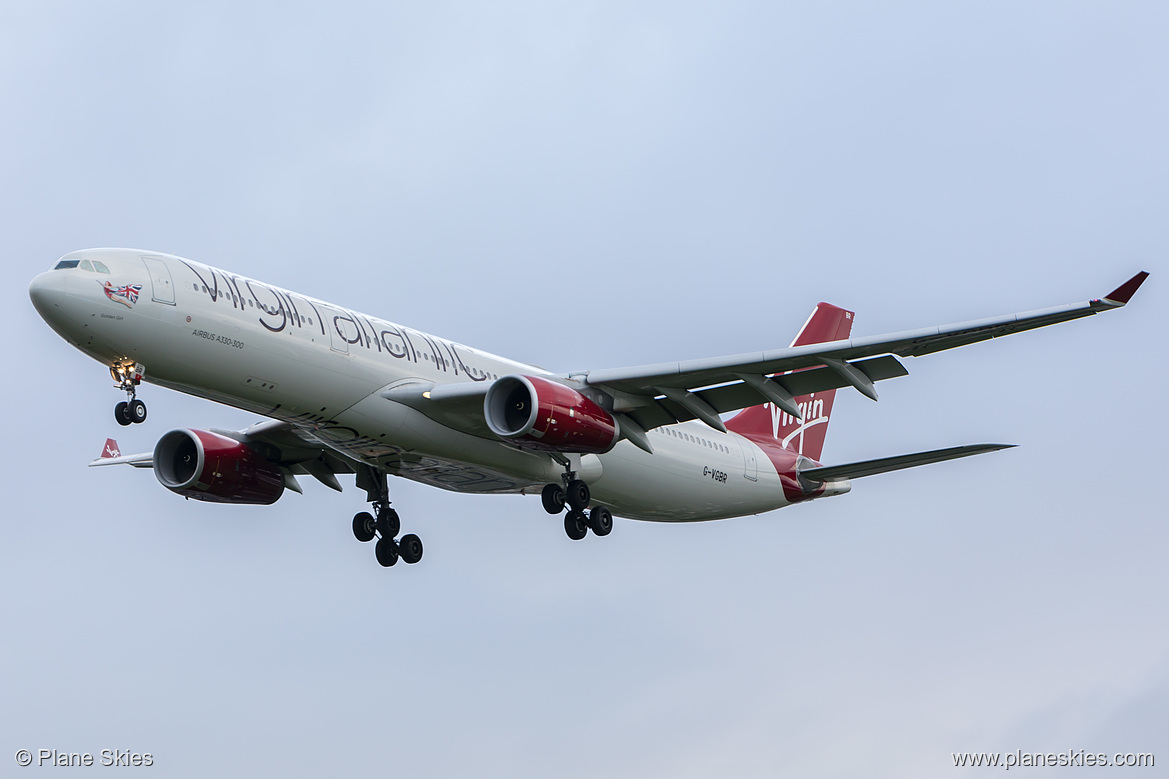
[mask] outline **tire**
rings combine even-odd
[[[579,479],[569,482],[566,493],[567,504],[574,510],[580,512],[584,511],[588,506],[591,499],[591,493],[587,484]]]
[[[132,423],[141,423],[145,421],[147,417],[147,412],[146,405],[140,400],[136,398],[128,403],[127,416]]]
[[[128,411],[128,402],[120,402],[115,406],[114,413],[115,420],[122,426],[127,426],[131,424],[131,420]]]
[[[396,564],[399,558],[399,551],[397,543],[391,538],[384,537],[379,539],[375,547],[375,555],[378,563],[384,567],[391,567]]]
[[[383,537],[392,539],[397,536],[400,531],[400,518],[396,511],[388,507],[380,511],[377,522],[377,529]]]
[[[354,516],[352,528],[355,538],[360,542],[364,543],[373,540],[375,536],[374,527],[374,518],[369,512],[361,512]]]
[[[573,510],[566,515],[564,525],[565,531],[569,538],[575,541],[583,539],[587,535],[588,528],[585,516],[582,512]]]
[[[606,506],[598,505],[591,510],[589,514],[589,526],[596,535],[601,537],[606,536],[611,532],[613,525],[613,519],[610,511]]]
[[[423,546],[418,536],[414,534],[407,534],[400,539],[399,544],[399,549],[402,560],[408,564],[414,564],[420,561],[423,555]]]
[[[541,495],[544,510],[551,515],[559,514],[564,509],[565,503],[565,491],[559,484],[547,484],[543,489]]]

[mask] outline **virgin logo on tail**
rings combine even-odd
[[[803,452],[803,435],[809,428],[827,423],[829,418],[824,412],[824,400],[809,396],[807,400],[797,404],[804,421],[801,423],[778,407],[770,403],[766,404],[770,412],[773,438],[780,442],[785,448],[789,447],[793,439],[798,436],[800,439],[797,451]],[[784,434],[781,439],[781,430]]]
[[[782,447],[815,460],[820,460],[836,390],[828,390],[796,396],[794,400],[802,418],[802,422],[770,403],[747,408],[726,422],[728,430],[753,438],[757,443],[771,445],[768,436]],[[825,303],[819,303],[792,343],[792,347],[843,340],[849,337],[853,321],[853,312]]]
[[[120,451],[115,439],[107,439],[101,458],[109,458],[120,457]]]

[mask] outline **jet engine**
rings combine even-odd
[[[610,413],[581,393],[560,383],[537,377],[510,375],[496,380],[486,393],[484,411],[488,426],[499,437],[513,441],[522,447],[550,451],[590,453],[603,453],[612,449],[619,437],[619,425]]]
[[[273,504],[282,494],[285,487],[284,475],[278,466],[246,445],[228,437],[202,430],[178,429],[165,434],[156,445],[153,455],[153,470],[158,481],[173,492],[188,498],[212,502],[239,504]]]

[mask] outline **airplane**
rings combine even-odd
[[[915,357],[1112,310],[1126,305],[1149,274],[1138,273],[1104,297],[1082,303],[878,336],[850,338],[855,312],[820,302],[788,348],[650,365],[553,373],[263,282],[168,254],[132,249],[91,249],[68,253],[30,283],[30,299],[41,317],[67,342],[104,365],[127,398],[114,407],[118,425],[143,423],[148,413],[136,390],[145,382],[229,405],[266,418],[241,431],[185,428],[166,432],[150,452],[123,456],[112,438],[94,464],[150,468],[162,486],[188,499],[234,504],[272,505],[287,490],[303,492],[297,477],[308,476],[340,492],[338,475],[352,474],[372,507],[353,516],[352,533],[362,543],[376,540],[374,557],[384,567],[421,560],[423,545],[415,533],[400,535],[402,521],[390,502],[389,475],[466,493],[540,494],[545,512],[564,515],[564,531],[573,540],[610,534],[614,516],[658,522],[690,522],[749,516],[850,491],[852,479],[1009,448],[1006,444],[967,445],[830,466],[820,461],[836,390],[849,387],[876,401],[875,383],[909,373],[898,358]]]

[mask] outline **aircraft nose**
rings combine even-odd
[[[30,298],[34,306],[42,318],[50,321],[59,311],[65,300],[68,273],[64,271],[49,271],[36,276],[31,283],[29,289]]]

